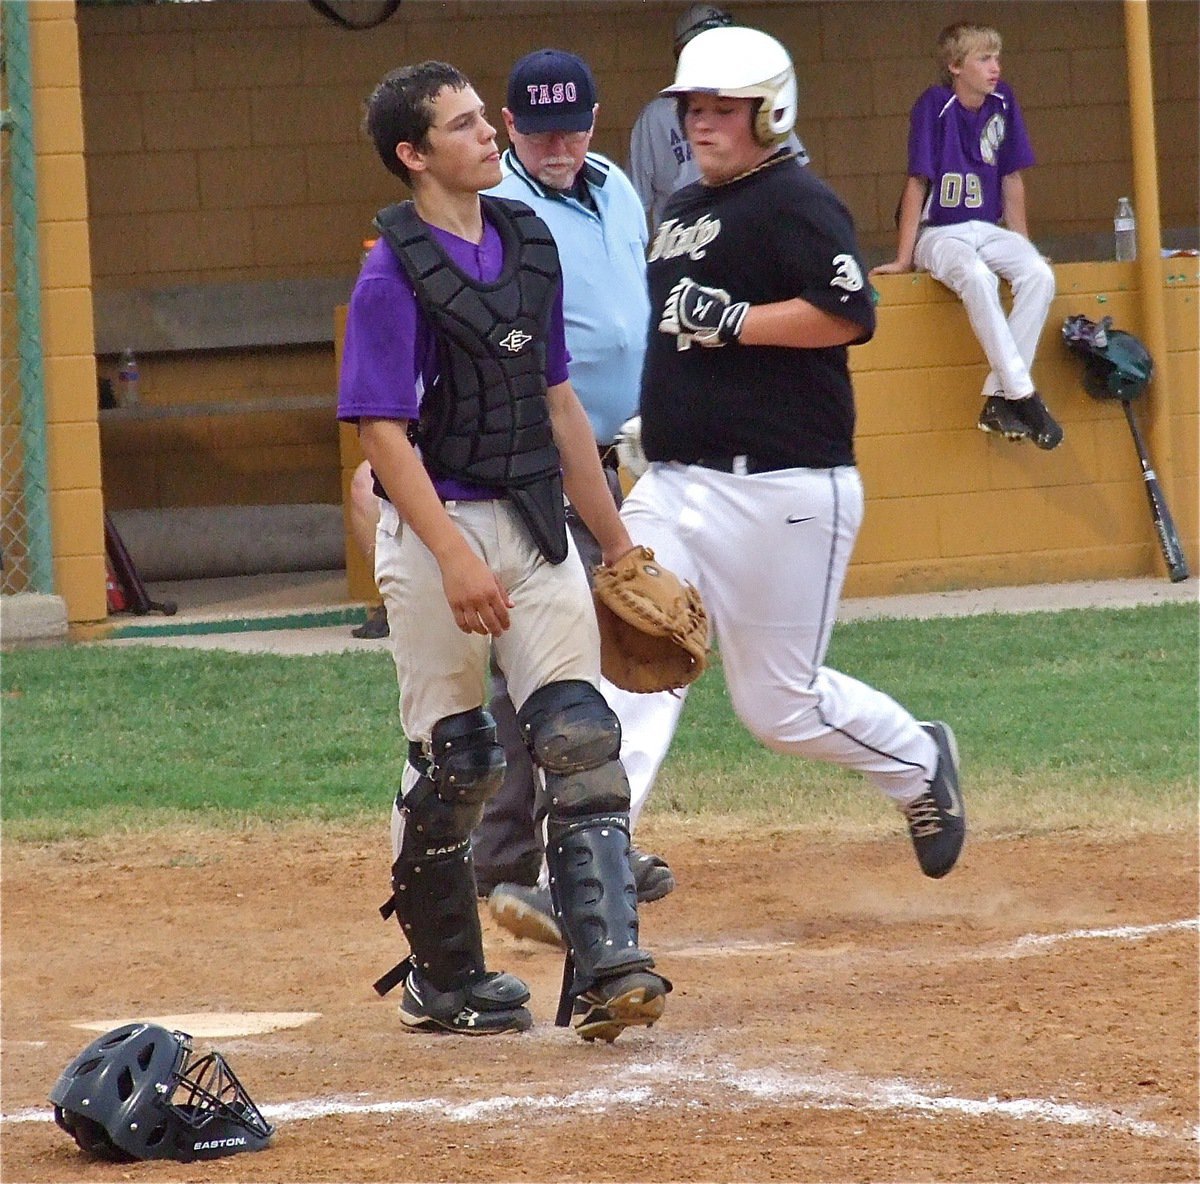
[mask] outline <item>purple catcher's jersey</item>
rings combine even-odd
[[[921,222],[939,227],[974,220],[999,223],[1003,215],[1001,178],[1034,164],[1034,156],[1018,104],[1011,89],[1002,81],[977,111],[968,109],[948,86],[930,86],[916,101],[910,115],[908,175],[927,178],[931,183]]]

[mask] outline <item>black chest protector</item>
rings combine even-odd
[[[553,437],[546,392],[546,334],[551,305],[561,275],[557,249],[545,224],[523,203],[481,196],[486,216],[502,237],[504,262],[500,276],[492,284],[475,280],[458,268],[428,231],[411,201],[390,206],[379,212],[374,222],[402,265],[439,343],[439,375],[423,399],[414,439],[431,474],[504,489],[543,556],[551,563],[561,563],[568,554],[560,457]]]

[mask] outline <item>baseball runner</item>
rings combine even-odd
[[[631,133],[629,169],[631,179],[641,199],[652,230],[660,222],[667,199],[676,189],[699,179],[700,173],[679,120],[676,100],[671,96],[659,95],[649,101],[637,117]],[[673,49],[676,60],[687,42],[706,29],[728,27],[734,23],[731,13],[715,5],[702,3],[690,5],[675,22]],[[793,132],[786,141],[801,163],[808,164],[808,153]]]
[[[907,177],[898,213],[899,241],[896,259],[872,270],[873,275],[924,269],[959,296],[991,367],[981,390],[985,402],[977,426],[1015,441],[1031,438],[1038,447],[1050,451],[1062,442],[1063,432],[1036,390],[1029,370],[1056,290],[1053,270],[1028,239],[1025,192],[1021,171],[1035,161],[1016,96],[1000,78],[1001,36],[990,27],[960,21],[944,29],[937,40],[944,67],[944,82],[925,90],[911,109]],[[1014,297],[1007,319],[1000,301],[997,275],[1009,282]]]
[[[641,437],[650,465],[621,508],[630,531],[679,577],[697,586],[708,609],[734,709],[750,731],[772,750],[835,763],[864,773],[903,811],[920,867],[931,878],[947,875],[959,856],[966,831],[954,735],[946,723],[920,723],[892,698],[823,664],[846,570],[863,513],[863,492],[853,453],[854,408],[845,347],[869,340],[876,324],[849,213],[833,192],[782,147],[796,119],[796,81],[790,57],[780,43],[756,29],[725,27],[702,32],[683,49],[669,94],[676,97],[703,180],[672,195],[648,256],[652,324],[641,393]],[[676,727],[684,695],[632,695],[606,683],[603,692],[622,722],[625,761],[636,799],[644,796]]]
[[[413,200],[386,207],[375,220],[382,235],[365,261],[351,297],[339,389],[338,419],[356,424],[382,502],[376,537],[376,580],[387,606],[408,755],[392,814],[392,894],[381,912],[396,915],[411,953],[375,984],[380,995],[403,983],[400,1019],[407,1028],[486,1035],[527,1030],[529,989],[518,977],[486,970],[469,836],[504,775],[504,755],[482,697],[492,648],[505,673],[518,724],[548,787],[547,857],[569,959],[558,1021],[574,1016],[582,1038],[612,1040],[630,1025],[650,1025],[661,1016],[670,986],[638,943],[636,894],[629,859],[629,785],[618,758],[620,727],[599,691],[599,634],[588,581],[564,522],[564,489],[611,564],[633,548],[605,481],[588,422],[568,379],[558,252],[546,226],[523,203],[479,195],[502,176],[494,130],[470,81],[446,62],[426,62],[386,74],[368,101],[366,126],[385,167],[412,188]]]

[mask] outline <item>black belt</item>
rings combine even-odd
[[[739,475],[748,475],[768,473],[802,466],[790,463],[781,464],[763,461],[747,455],[740,455],[729,457],[707,457],[685,462],[720,472]]]

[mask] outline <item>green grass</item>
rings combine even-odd
[[[8,652],[0,664],[0,812],[9,838],[52,839],[180,822],[240,826],[297,819],[342,820],[381,815],[394,795],[405,745],[396,720],[396,690],[390,657],[378,652],[297,658],[148,647],[71,646]],[[975,824],[1002,831],[1073,827],[1125,828],[1190,825],[1194,818],[1198,748],[1198,623],[1195,605],[914,621],[859,622],[837,627],[828,663],[894,696],[920,717],[951,720],[962,750],[965,788]],[[647,816],[737,816],[746,820],[852,831],[895,825],[876,793],[856,775],[764,751],[733,717],[719,665],[695,686]]]

